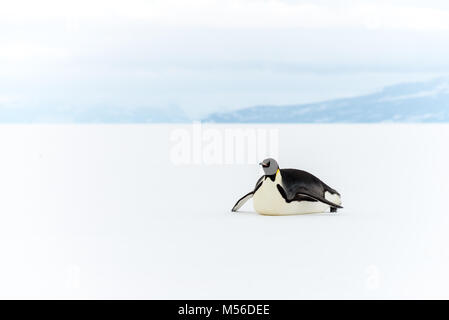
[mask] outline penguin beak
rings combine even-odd
[[[269,164],[262,162],[258,164],[261,165],[263,167],[268,167],[269,165]]]

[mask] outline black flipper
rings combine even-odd
[[[266,176],[261,176],[256,183],[254,190],[250,192],[238,200],[234,206],[231,211],[234,212],[235,212],[241,208],[249,199],[251,199],[254,194],[261,185],[262,185],[263,179]]]
[[[277,188],[281,195],[287,203],[289,203],[293,201],[318,201],[327,204],[333,208],[344,208],[341,206],[331,202],[326,199],[321,197],[317,197],[313,195],[305,193],[298,193],[291,199],[288,198],[284,188],[283,189],[278,183]]]
[[[343,207],[328,200],[324,198],[312,196],[313,195],[303,193],[299,193],[295,196],[306,196],[314,199],[323,203],[327,204],[332,207],[337,208],[343,208]],[[293,199],[296,200],[296,197]]]
[[[238,200],[237,202],[232,209],[232,212],[235,212],[241,208],[254,194],[253,190],[252,192],[250,192]]]

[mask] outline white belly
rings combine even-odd
[[[293,201],[288,203],[283,199],[276,186],[278,182],[277,176],[274,182],[270,178],[266,179],[253,196],[253,203],[255,211],[264,215],[286,215],[301,214],[325,212],[329,210],[330,206],[318,201],[314,202],[310,201]]]

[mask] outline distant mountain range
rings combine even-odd
[[[338,99],[314,103],[280,106],[266,105],[250,107],[230,112],[214,113],[205,118],[204,122],[231,123],[364,123],[387,122],[449,122],[449,79],[436,79],[428,82],[412,83],[405,83],[386,87],[380,92],[349,98]]]
[[[278,106],[272,105],[265,105],[250,107],[228,112],[210,114],[201,121],[205,122],[228,123],[364,123],[387,122],[449,122],[449,79],[442,78],[426,82],[412,83],[406,83],[385,87],[381,92],[354,97],[337,99],[314,103]],[[113,106],[99,105],[87,107],[64,106],[60,107],[52,105],[44,106],[19,106],[7,105],[0,102],[0,123],[187,123],[193,121],[178,106],[157,109],[145,107],[133,108],[122,106]]]

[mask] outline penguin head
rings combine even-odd
[[[277,171],[279,168],[278,164],[276,160],[272,158],[268,158],[259,163],[262,167],[264,171],[265,175],[270,176],[275,175]]]

